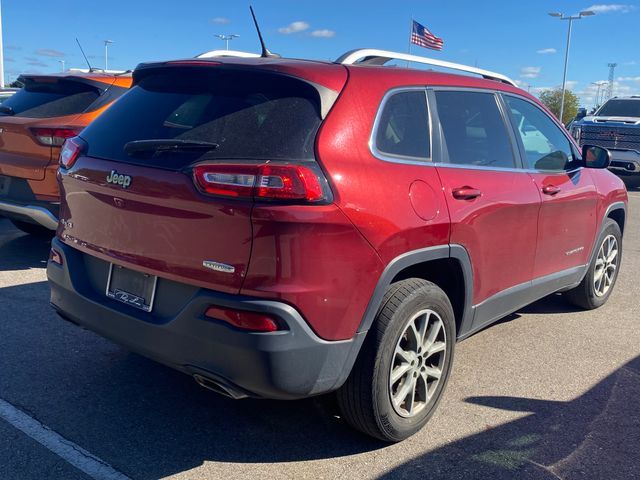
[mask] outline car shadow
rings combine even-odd
[[[30,268],[45,268],[46,266],[51,244],[51,239],[34,236],[26,234],[17,229],[5,218],[0,218],[0,271],[14,270],[18,270]]]
[[[158,479],[199,467],[206,461],[241,463],[270,463],[335,458],[383,448],[386,444],[365,437],[347,426],[334,414],[329,402],[316,398],[297,401],[232,400],[198,386],[189,376],[132,353],[92,333],[59,318],[48,304],[49,291],[46,281],[0,288],[0,397],[27,412],[41,422],[131,477],[138,479]]]
[[[640,411],[637,398],[640,393],[640,355],[604,379],[578,398],[567,402],[511,397],[474,397],[465,399],[469,403],[497,409],[530,413],[524,417],[495,428],[491,428],[422,455],[382,475],[379,479],[447,479],[452,478],[477,479],[529,479],[550,480],[629,479],[640,478],[640,465],[638,449],[640,442]]]

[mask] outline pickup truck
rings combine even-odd
[[[596,145],[608,149],[611,153],[611,164],[609,169],[624,180],[629,188],[640,187],[640,96],[632,96],[628,97],[615,97],[610,99],[591,115],[576,119],[570,126],[571,134],[581,146],[585,145]]]

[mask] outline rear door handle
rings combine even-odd
[[[561,191],[562,190],[558,187],[554,185],[546,185],[542,187],[542,192],[547,195],[555,195]]]
[[[470,200],[481,196],[482,192],[480,190],[467,186],[463,186],[465,187],[456,188],[452,190],[452,194],[454,198],[462,200]]]

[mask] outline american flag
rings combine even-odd
[[[437,50],[442,50],[444,42],[441,38],[437,37],[430,32],[426,27],[415,21],[412,21],[411,43],[418,45],[422,47]]]

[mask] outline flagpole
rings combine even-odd
[[[411,16],[410,21],[409,37],[408,48],[408,54],[411,55],[411,40],[413,28],[413,19]],[[409,68],[409,61],[407,61],[407,68]]]

